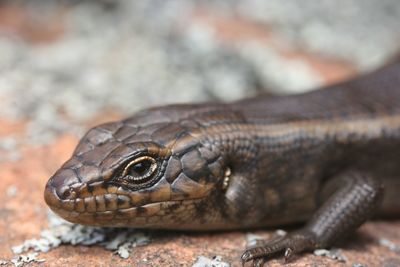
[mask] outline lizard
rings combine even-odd
[[[273,227],[303,222],[303,227],[275,240],[267,240],[245,250],[241,257],[242,263],[252,262],[253,266],[261,266],[270,258],[282,255],[289,261],[296,254],[320,248],[326,248],[350,234],[375,214],[386,216],[400,215],[400,202],[397,193],[400,188],[400,58],[379,69],[352,79],[302,94],[262,96],[224,103],[175,104],[145,109],[126,119],[103,124],[90,129],[80,141],[72,155],[48,181],[44,193],[45,201],[54,212],[70,222],[94,226],[194,230],[245,229],[259,227]]]

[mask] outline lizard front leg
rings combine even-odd
[[[383,188],[380,180],[366,173],[358,171],[347,171],[335,177],[328,183],[324,186],[335,187],[335,190],[319,208],[306,225],[301,229],[278,239],[267,242],[260,246],[249,248],[244,252],[241,258],[243,264],[249,261],[253,261],[253,266],[262,266],[265,259],[280,253],[284,254],[285,261],[287,261],[295,254],[320,248],[325,248],[329,246],[338,239],[343,237],[352,232],[373,215],[374,212],[379,205],[383,194]]]

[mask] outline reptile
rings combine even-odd
[[[261,266],[269,259],[281,255],[287,260],[299,253],[327,247],[348,236],[373,215],[400,216],[400,203],[398,195],[400,182],[400,58],[373,72],[310,92],[294,95],[267,95],[225,103],[178,104],[149,108],[123,120],[103,124],[90,129],[80,141],[71,158],[48,180],[44,193],[45,201],[55,213],[70,222],[93,226],[196,230],[219,230],[270,227],[302,223],[302,227],[282,237],[267,240],[245,250],[241,257],[241,262]]]

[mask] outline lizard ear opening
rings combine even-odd
[[[227,167],[224,173],[224,176],[222,182],[222,190],[225,191],[226,191],[229,185],[230,180],[231,176],[232,173],[230,168],[228,167]]]

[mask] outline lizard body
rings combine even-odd
[[[301,251],[330,246],[334,241],[352,232],[375,213],[393,216],[400,215],[400,203],[397,193],[400,188],[400,62],[397,61],[377,71],[353,80],[308,93],[290,96],[270,96],[247,99],[231,103],[214,103],[175,105],[147,109],[125,120],[104,124],[91,129],[82,139],[70,159],[50,178],[45,190],[45,200],[52,210],[69,221],[89,225],[146,228],[210,230],[273,226],[298,222],[307,222],[303,228],[285,237],[246,250],[242,257],[243,262],[253,261],[254,265],[261,265],[266,257],[283,251],[287,259]]]

